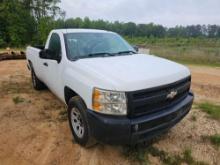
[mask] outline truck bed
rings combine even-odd
[[[28,63],[27,64],[30,69],[30,62],[33,67],[35,72],[35,73],[38,78],[41,78],[40,70],[41,66],[39,54],[40,52],[43,48],[42,46],[37,46],[31,47],[33,46],[28,46],[26,50],[26,58]]]

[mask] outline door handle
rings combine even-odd
[[[43,64],[44,66],[48,66],[48,63],[44,62]]]

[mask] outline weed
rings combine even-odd
[[[191,150],[190,149],[186,149],[182,154],[182,156],[180,155],[171,155],[164,151],[160,150],[155,147],[151,147],[150,150],[150,154],[152,154],[154,156],[160,157],[161,161],[168,165],[175,165],[179,164],[186,163],[190,165],[206,165],[206,163],[201,161],[198,161],[194,160],[194,159],[191,154]]]
[[[42,111],[39,112],[40,115],[44,116],[45,119],[51,119],[51,118],[50,114],[49,114],[42,110]]]
[[[60,110],[58,120],[62,122],[62,121],[66,121],[68,119],[67,116],[67,111],[65,109],[61,111]]]
[[[219,147],[220,147],[220,134],[214,134],[216,135],[206,136],[202,136],[202,139],[205,140],[209,140],[214,146]]]
[[[62,116],[67,115],[67,110],[63,109],[65,110],[60,111],[59,114],[60,115]]]
[[[16,104],[21,103],[25,101],[25,99],[18,96],[14,97],[13,98],[13,102]]]
[[[208,113],[210,117],[217,120],[220,120],[220,107],[219,105],[215,105],[210,103],[205,102],[207,103],[204,103],[198,104],[198,108],[207,113],[207,115]]]
[[[192,151],[190,149],[186,149],[183,153],[183,161],[184,159],[186,163],[189,164],[195,164],[194,161],[194,160],[192,156]]]
[[[186,149],[181,155],[172,155],[168,153],[153,146],[150,146],[146,148],[140,147],[130,148],[126,148],[124,151],[124,155],[128,157],[132,160],[137,161],[141,164],[149,164],[148,154],[149,156],[149,154],[155,157],[158,157],[164,164],[171,165],[177,165],[186,163],[190,165],[206,165],[206,163],[201,161],[195,161],[191,154],[191,150],[190,149]]]
[[[140,163],[141,164],[147,164],[145,165],[149,164],[148,155],[148,153],[146,153],[146,149],[136,146],[134,147],[127,147],[123,148],[123,154],[127,157],[133,161],[136,161]]]
[[[191,121],[196,121],[197,119],[195,115],[192,115],[191,117]]]
[[[29,79],[24,78],[22,82],[18,82],[17,80],[10,80],[1,82],[0,87],[1,93],[4,94],[16,94],[25,92],[26,93],[31,93],[33,91]]]
[[[161,57],[176,61],[181,63],[188,64],[206,65],[209,66],[220,66],[220,50],[219,46],[220,44],[220,40],[218,39],[187,38],[155,38],[153,39],[145,37],[135,37],[131,38],[127,37],[126,38],[130,43],[144,47],[150,49],[150,53]]]
[[[210,140],[212,144],[218,146],[219,148],[220,144],[220,134],[218,134],[210,136]]]

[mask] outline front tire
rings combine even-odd
[[[45,89],[45,87],[44,83],[39,80],[36,75],[33,69],[31,69],[31,74],[32,84],[35,90],[40,90]]]
[[[95,144],[95,142],[93,138],[91,136],[91,131],[88,123],[86,111],[87,111],[87,109],[84,103],[80,97],[79,96],[75,96],[69,100],[68,107],[68,116],[70,128],[73,136],[76,142],[82,146],[87,147],[89,147]]]

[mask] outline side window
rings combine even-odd
[[[55,53],[54,56],[57,57],[61,56],[61,44],[59,35],[55,33],[54,32],[51,36],[49,43],[49,47],[47,47]]]

